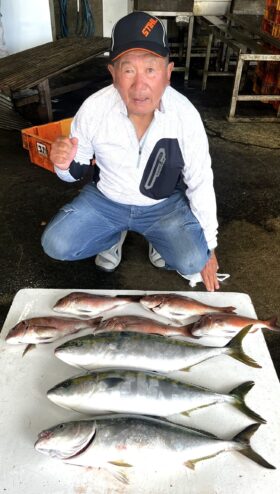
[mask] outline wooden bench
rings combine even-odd
[[[47,121],[53,121],[51,97],[63,92],[67,92],[66,88],[58,89],[55,94],[51,92],[49,81],[52,78],[74,67],[85,63],[96,57],[105,53],[109,49],[110,43],[110,38],[96,37],[87,38],[77,37],[69,37],[50,42],[0,59],[0,92],[12,99],[15,107],[17,107],[34,102],[38,102],[45,110]],[[67,90],[73,90],[85,84],[82,80],[78,80]]]

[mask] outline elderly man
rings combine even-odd
[[[46,228],[42,238],[43,250],[53,258],[61,260],[77,260],[96,255],[95,263],[101,269],[112,272],[121,261],[122,246],[127,230],[134,231],[143,235],[149,243],[149,256],[152,263],[158,267],[175,270],[182,276],[187,278],[200,273],[207,290],[212,291],[219,288],[217,277],[218,266],[215,253],[217,229],[216,204],[207,138],[199,114],[187,98],[169,86],[173,63],[169,63],[169,53],[166,30],[159,19],[144,12],[133,12],[118,21],[113,27],[109,67],[114,84],[95,93],[84,102],[72,121],[71,136],[57,138],[52,147],[51,156],[57,175],[62,179],[70,182],[82,179],[94,155],[100,171],[99,180],[95,183],[87,184],[73,201],[62,208]]]

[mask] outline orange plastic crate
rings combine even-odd
[[[52,163],[49,158],[52,142],[59,136],[69,136],[72,118],[68,118],[63,120],[33,127],[27,128],[22,130],[22,136],[23,148],[28,150],[31,162],[48,170],[54,173],[54,168]]]
[[[280,10],[276,10],[275,13],[274,20],[275,24],[279,24],[280,26]]]
[[[280,24],[278,24],[263,18],[262,23],[262,31],[263,31],[278,39],[280,39]]]
[[[273,7],[274,7],[278,10],[280,10],[280,0],[266,0],[266,8]]]
[[[266,8],[264,12],[264,19],[266,20],[273,21],[273,23],[276,16],[276,12],[277,12],[275,7],[273,6],[269,6],[271,7]]]

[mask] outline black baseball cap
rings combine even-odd
[[[169,50],[166,30],[160,19],[145,12],[140,11],[136,11],[129,14],[117,21],[112,30],[110,54],[111,62],[117,59],[126,52],[137,49],[143,50],[154,54],[161,57],[165,57],[169,54]]]

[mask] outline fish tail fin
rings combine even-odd
[[[257,368],[261,368],[261,366],[252,358],[245,353],[243,349],[242,344],[244,338],[248,333],[252,327],[252,325],[247,325],[249,326],[244,327],[234,338],[230,340],[230,342],[226,345],[227,351],[226,353],[233,358],[240,361],[249,366]]]
[[[254,385],[255,383],[252,381],[248,381],[244,383],[233,389],[229,394],[234,398],[235,398],[234,406],[249,417],[259,423],[266,423],[266,420],[264,419],[259,415],[247,406],[244,400],[246,395],[251,389]]]
[[[277,316],[274,316],[269,319],[264,321],[264,323],[268,326],[263,328],[264,329],[268,329],[275,332],[280,332],[280,327],[277,323],[278,319],[277,320]]]
[[[193,323],[182,326],[178,326],[178,328],[182,333],[183,336],[189,337],[197,339],[201,338],[198,336],[196,336],[192,334],[192,329],[194,325]]]
[[[241,444],[242,446],[239,452],[253,461],[262,466],[269,469],[275,469],[277,468],[266,461],[266,460],[255,451],[253,449],[250,444],[250,439],[255,432],[257,431],[261,424],[257,423],[258,424],[252,424],[247,427],[239,433],[233,438],[233,441]]]
[[[98,317],[90,319],[87,321],[92,329],[96,329],[99,325],[103,318],[101,317]]]
[[[231,306],[227,306],[225,307],[221,307],[219,312],[228,313],[230,313],[235,312],[236,308],[237,307]]]

